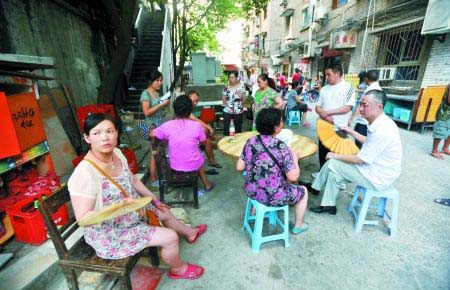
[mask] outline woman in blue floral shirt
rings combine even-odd
[[[304,215],[306,210],[308,194],[306,187],[297,185],[297,183],[300,173],[297,154],[290,149],[285,143],[275,137],[280,132],[283,127],[282,115],[280,110],[273,108],[267,108],[260,111],[256,118],[256,127],[260,135],[250,138],[245,145],[241,156],[236,165],[237,170],[246,170],[246,176],[245,189],[249,197],[267,206],[283,206],[287,204],[294,206],[295,210],[295,224],[291,231],[294,235],[305,231],[309,228],[308,224],[304,222]]]
[[[246,96],[246,90],[244,85],[239,81],[238,76],[238,72],[233,71],[228,73],[228,77],[229,85],[224,87],[222,94],[222,96],[224,107],[223,113],[224,117],[224,127],[223,131],[225,136],[229,136],[229,128],[232,119],[235,126],[235,133],[242,133],[242,125],[244,109],[244,105]]]

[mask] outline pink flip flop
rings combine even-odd
[[[192,264],[188,264],[188,267],[184,273],[180,275],[181,274],[177,274],[170,271],[167,274],[168,277],[172,279],[187,279],[192,280],[197,279],[203,276],[204,272],[204,268],[200,266]],[[200,270],[200,272],[197,271]]]
[[[187,243],[192,244],[194,244],[207,230],[207,225],[205,224],[201,224],[196,227],[198,230],[197,234],[193,240],[191,241],[187,241]]]

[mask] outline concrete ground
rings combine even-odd
[[[205,266],[205,276],[195,281],[172,280],[164,276],[158,289],[326,289],[403,289],[450,289],[450,208],[434,203],[433,198],[450,196],[450,155],[442,161],[429,156],[432,139],[430,131],[422,135],[414,131],[407,131],[400,123],[400,132],[403,143],[403,173],[395,184],[400,193],[399,224],[397,237],[391,239],[385,226],[365,226],[361,233],[354,233],[352,217],[345,211],[351,198],[344,190],[337,201],[338,212],[336,216],[307,213],[306,220],[310,225],[310,230],[297,236],[290,235],[290,247],[284,248],[283,241],[264,243],[259,254],[252,253],[248,234],[241,232],[246,197],[243,189],[244,179],[234,168],[235,161],[216,151],[216,155],[223,168],[219,170],[221,174],[210,178],[217,183],[216,189],[200,198],[200,208],[185,207],[192,224],[208,223],[208,231],[195,245],[189,245],[184,240],[180,242],[182,258],[187,261]],[[44,282],[30,284],[26,289],[68,289],[60,268],[55,264],[48,273]],[[319,170],[317,155],[301,162],[301,180],[309,180],[311,173]],[[311,129],[295,125],[291,128],[295,133],[305,135],[316,140],[314,124],[316,117],[312,113],[308,118],[312,125]],[[34,247],[24,245],[16,255],[28,255]],[[310,196],[309,205],[320,205],[321,196]],[[94,285],[84,285],[81,289],[99,289],[102,285]],[[9,243],[9,250],[13,250],[17,243]],[[145,150],[141,150],[138,155],[140,159]],[[273,230],[268,224],[264,229]],[[293,210],[289,221],[293,221]]]
[[[308,212],[305,217],[310,226],[310,230],[297,236],[291,236],[290,247],[285,249],[282,241],[263,244],[260,254],[252,254],[249,236],[241,231],[246,198],[243,188],[244,178],[234,170],[235,161],[216,152],[216,156],[224,166],[219,175],[210,178],[218,184],[214,191],[201,198],[199,209],[186,208],[194,224],[208,223],[208,232],[194,246],[181,242],[182,256],[185,260],[203,265],[206,270],[204,278],[193,281],[177,281],[164,277],[158,289],[367,289],[450,289],[450,208],[434,203],[433,199],[437,197],[450,196],[450,155],[442,161],[429,156],[432,139],[430,131],[422,135],[416,132],[400,129],[403,145],[403,172],[395,185],[400,193],[399,224],[397,237],[391,239],[385,226],[364,226],[361,233],[356,233],[353,228],[353,219],[346,210],[351,198],[343,191],[337,202],[338,212],[336,216]],[[310,179],[310,173],[319,170],[317,155],[301,162],[301,179]],[[300,128],[294,124],[293,132],[315,138],[315,128]],[[309,205],[320,205],[321,196],[310,196]],[[314,124],[315,116],[311,114],[308,118]],[[291,223],[293,220],[293,211],[289,211]]]

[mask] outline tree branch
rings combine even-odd
[[[102,2],[108,15],[110,21],[113,25],[115,30],[119,28],[121,24],[120,20],[120,16],[118,12],[118,10],[113,0],[102,0]]]
[[[211,2],[204,12],[192,26],[186,29],[186,33],[187,33],[198,25],[199,25],[199,24],[203,19],[215,3],[215,0],[212,0]]]

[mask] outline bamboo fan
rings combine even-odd
[[[332,124],[321,119],[318,119],[317,124],[317,131],[318,137],[322,144],[328,149],[332,152],[339,154],[348,155],[353,155],[359,152],[359,148],[355,145],[353,140],[346,135],[346,133],[340,130],[337,132]]]
[[[149,203],[153,199],[150,197],[143,197],[145,198],[134,199],[127,202],[123,202],[111,205],[104,207],[100,210],[89,216],[77,222],[81,227],[85,227],[90,225],[97,224],[102,222],[134,211],[143,207]]]

